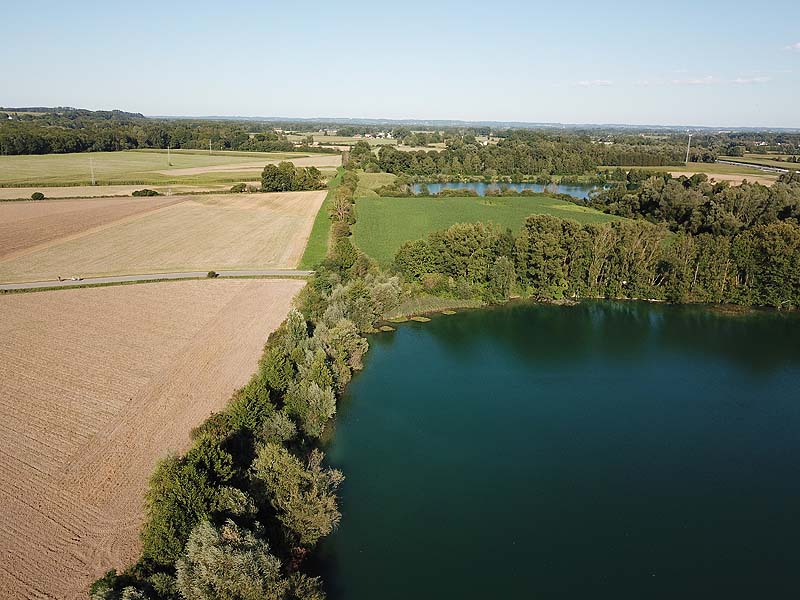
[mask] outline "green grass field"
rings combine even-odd
[[[547,214],[584,223],[602,223],[612,221],[615,217],[542,194],[536,196],[488,198],[465,197],[461,198],[393,198],[371,197],[358,199],[356,206],[357,221],[353,229],[355,243],[366,253],[384,265],[391,263],[397,250],[404,242],[424,238],[430,233],[462,222],[491,222],[516,231],[520,229],[526,217],[532,214]]]
[[[775,159],[781,157],[785,158],[789,155],[775,155],[773,156],[761,154],[746,153],[744,157],[728,156],[722,156],[721,159],[733,162],[739,162],[752,163],[772,167],[794,170],[800,170],[800,164],[777,160]]]
[[[366,173],[359,170],[358,175],[359,179],[357,188],[355,194],[355,198],[370,197],[378,197],[378,195],[374,190],[392,183],[397,179],[396,175],[389,173]]]
[[[298,267],[300,269],[311,269],[324,259],[328,251],[331,222],[328,212],[330,202],[334,192],[339,185],[344,174],[344,169],[340,169],[334,179],[330,181],[328,193],[317,214],[302,258]]]
[[[216,152],[212,155],[198,151],[172,151],[168,159],[166,151],[153,150],[149,151],[133,151],[63,154],[10,156],[0,156],[0,186],[25,186],[90,185],[92,167],[97,184],[163,184],[170,183],[199,184],[247,181],[258,179],[263,166],[269,161],[298,159],[312,156],[319,157],[323,162],[336,155],[290,153]],[[234,171],[222,169],[238,167],[245,169]]]

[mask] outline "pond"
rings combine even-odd
[[[328,459],[347,474],[341,497],[343,523],[321,550],[331,600],[418,600],[510,598],[727,598],[782,597],[797,590],[800,528],[800,317],[775,314],[723,315],[701,307],[681,307],[631,303],[591,302],[572,307],[518,304],[401,325],[396,332],[373,336],[365,370],[355,378],[342,401]]]
[[[529,190],[539,192],[547,191],[560,194],[566,194],[579,199],[586,199],[592,191],[599,189],[599,186],[582,184],[551,184],[547,186],[534,183],[501,183],[463,182],[452,182],[448,183],[431,183],[425,184],[431,194],[436,194],[445,189],[469,190],[474,191],[480,196],[485,196],[489,190],[498,191],[505,188],[519,192]],[[415,195],[420,193],[422,184],[416,183],[411,186],[412,191]]]

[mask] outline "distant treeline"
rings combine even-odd
[[[361,149],[354,148],[350,158],[354,165],[369,171],[383,171],[395,174],[419,177],[433,177],[444,175],[455,177],[469,176],[522,178],[534,175],[562,175],[595,173],[600,165],[655,166],[671,166],[683,164],[685,149],[676,144],[653,143],[643,140],[639,143],[628,142],[607,144],[576,136],[554,136],[528,131],[516,131],[494,144],[483,144],[468,136],[458,140],[448,139],[446,148],[440,151],[402,151],[390,146],[381,147],[377,156],[367,154]]]
[[[69,110],[65,112],[43,112],[35,114],[17,114],[0,112],[0,155],[11,155],[114,151],[136,149],[191,149],[208,150],[210,143],[212,150],[266,151],[273,152],[311,151],[307,146],[298,146],[287,140],[285,135],[274,132],[269,124],[253,122],[149,119],[141,115],[116,111],[98,111]],[[313,152],[338,152],[337,150],[314,147]]]
[[[632,218],[641,217],[655,223],[664,223],[673,231],[683,231],[694,234],[705,233],[731,235],[758,225],[766,225],[779,221],[792,221],[797,223],[800,218],[800,175],[793,173],[782,174],[777,183],[769,187],[758,184],[745,183],[738,186],[730,186],[727,182],[711,183],[705,174],[696,174],[691,177],[674,178],[670,174],[631,170],[622,182],[594,194],[585,202],[573,199],[576,203],[587,205],[607,213]]]

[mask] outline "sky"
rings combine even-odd
[[[119,109],[151,115],[208,116],[333,117],[674,125],[800,127],[800,1],[778,0],[765,4],[736,1],[606,2],[521,2],[506,0],[487,2],[388,2],[270,2],[139,1],[135,2],[10,2],[0,15],[0,39],[4,39],[4,59],[0,66],[0,106],[70,106],[93,109]]]

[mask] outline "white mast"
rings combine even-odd
[[[692,134],[690,132],[689,134],[687,148],[686,154],[686,158],[685,162],[688,167],[689,157],[689,153],[690,151]]]

